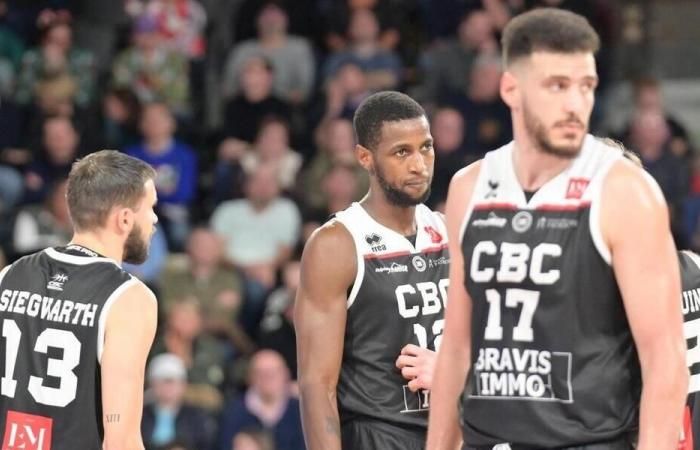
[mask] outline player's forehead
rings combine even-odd
[[[582,52],[564,53],[544,51],[537,51],[515,63],[515,70],[523,72],[530,76],[541,78],[562,77],[574,80],[589,78],[597,78],[596,64],[594,55],[590,52]]]
[[[390,149],[399,145],[421,145],[426,140],[432,138],[430,132],[430,126],[425,116],[421,116],[415,118],[383,122],[380,131],[380,137],[378,143],[378,148]]]

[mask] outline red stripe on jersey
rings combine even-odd
[[[538,211],[575,211],[581,209],[590,207],[591,203],[590,201],[585,201],[574,205],[558,204],[544,204],[540,205],[535,209]]]
[[[474,205],[473,210],[477,211],[486,210],[498,209],[505,210],[517,210],[518,206],[514,204],[510,203],[500,202],[491,202],[489,203],[483,203]]]
[[[401,251],[397,252],[382,254],[368,254],[364,255],[364,259],[384,259],[397,257],[402,256],[408,256],[412,253],[408,251]],[[441,251],[447,248],[449,244],[443,244],[441,245],[427,248],[416,254],[423,254],[437,252]]]

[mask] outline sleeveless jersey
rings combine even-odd
[[[423,431],[427,426],[427,414],[429,407],[429,391],[411,392],[395,363],[403,347],[410,343],[435,350],[439,345],[444,324],[444,309],[447,299],[449,257],[447,247],[447,233],[442,216],[423,205],[416,206],[415,218],[417,229],[415,246],[405,237],[373,220],[360,204],[354,203],[350,208],[336,214],[336,220],[343,224],[353,237],[357,256],[357,274],[349,295],[342,364],[337,390],[339,410],[342,422],[358,418],[368,418],[405,426],[414,426]]]
[[[103,346],[105,321],[111,304],[127,288],[138,281],[119,267],[116,262],[76,245],[60,248],[51,248],[25,257],[4,269],[0,275],[0,366],[1,384],[0,407],[0,441],[3,449],[58,450],[101,450],[103,436],[101,402],[100,360]]]
[[[684,446],[680,447],[684,450],[700,450],[700,333],[700,256],[694,253],[686,251],[678,252],[681,273],[682,287],[681,305],[684,319],[684,334],[687,341],[687,363],[690,371],[689,390],[682,439]]]
[[[599,223],[602,183],[611,166],[622,156],[621,152],[588,135],[579,154],[564,171],[545,184],[527,201],[512,164],[514,142],[489,153],[484,158],[462,226],[461,236],[466,288],[472,300],[471,368],[463,396],[463,430],[466,443],[479,446],[506,443],[543,448],[566,447],[615,439],[636,428],[641,387],[640,369],[637,355],[612,267],[610,251],[603,240]]]

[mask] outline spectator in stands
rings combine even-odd
[[[161,225],[157,223],[154,234],[151,237],[147,259],[141,264],[122,263],[122,268],[138,278],[145,283],[155,291],[159,291],[157,281],[166,264],[169,254],[167,240]]]
[[[282,279],[283,285],[270,294],[266,303],[266,308],[259,326],[257,340],[259,347],[273,350],[279,353],[284,359],[286,364],[290,369],[292,378],[296,379],[297,368],[296,349],[296,336],[293,321],[294,304],[300,276],[300,262],[296,260],[291,260],[284,265],[282,272]]]
[[[348,33],[351,42],[346,50],[330,55],[323,68],[323,75],[326,82],[334,77],[337,73],[346,63],[351,62],[357,64],[367,76],[367,88],[373,91],[396,88],[402,82],[401,73],[402,65],[398,56],[392,51],[385,50],[381,47],[378,39],[379,35],[379,25],[373,11],[366,9],[360,9],[353,12],[349,26]]]
[[[347,34],[350,19],[356,10],[365,9],[371,10],[377,18],[380,30],[378,39],[381,47],[387,50],[394,50],[401,42],[401,35],[400,30],[407,22],[407,10],[411,6],[400,0],[334,0],[336,1],[324,2],[330,5],[322,13],[324,20],[325,30],[324,43],[331,52],[336,52],[346,49],[350,43]]]
[[[368,82],[368,77],[358,64],[350,61],[346,61],[341,65],[333,78],[329,80],[326,86],[325,99],[325,109],[323,115],[322,122],[337,118],[344,118],[352,120],[355,111],[361,102],[371,94]]]
[[[173,354],[165,353],[154,357],[148,365],[147,376],[152,397],[144,406],[141,427],[141,431],[146,448],[151,449],[175,443],[186,446],[192,449],[208,449],[213,441],[212,437],[215,432],[215,423],[199,408],[188,404],[185,400],[185,395],[187,388],[187,370],[181,358]]]
[[[175,250],[181,249],[189,232],[189,207],[196,193],[198,176],[197,158],[192,148],[174,138],[176,123],[167,105],[163,103],[150,103],[144,107],[141,119],[141,130],[145,140],[139,145],[126,148],[125,153],[138,158],[152,165],[157,173],[155,184],[158,195],[158,204],[157,211],[161,219],[171,248]]]
[[[234,437],[231,449],[234,450],[275,450],[274,441],[273,436],[268,432],[254,428],[249,429],[245,429],[237,433]]]
[[[224,202],[216,208],[211,219],[211,227],[225,240],[225,255],[228,260],[241,269],[249,276],[268,288],[274,286],[276,270],[288,259],[298,239],[300,226],[300,214],[297,206],[291,200],[279,197],[280,191],[277,181],[276,168],[268,165],[261,165],[248,179],[245,186],[246,198]]]
[[[186,58],[162,45],[162,37],[155,17],[144,15],[138,18],[134,26],[134,44],[121,52],[117,57],[113,66],[113,84],[118,87],[132,88],[141,102],[163,101],[179,119],[188,119],[191,112],[189,88],[189,66]]]
[[[434,174],[429,204],[439,210],[445,210],[439,206],[445,202],[450,181],[455,172],[467,164],[467,159],[464,147],[464,121],[459,112],[452,108],[440,108],[435,113],[431,121],[431,131],[434,141],[435,163]]]
[[[206,227],[197,227],[189,235],[186,248],[187,258],[180,264],[172,263],[161,276],[159,282],[159,298],[162,309],[167,309],[182,296],[192,296],[200,299],[204,330],[212,335],[222,337],[232,344],[238,353],[252,353],[253,345],[250,339],[238,324],[237,320],[243,303],[243,280],[237,271],[222,267],[224,244],[221,238]]]
[[[105,93],[102,99],[102,128],[102,148],[117,149],[121,149],[136,144],[139,139],[138,122],[140,114],[140,104],[138,99],[130,89],[126,88],[112,88]]]
[[[272,85],[272,89],[275,96],[290,104],[294,105],[306,102],[311,92],[315,71],[315,65],[313,53],[307,38],[289,35],[287,31],[288,27],[288,18],[286,12],[277,2],[267,2],[261,9],[257,18],[257,25],[258,35],[257,39],[246,40],[233,47],[227,59],[223,81],[224,89],[228,96],[237,94],[240,89],[239,82],[247,61],[253,56],[262,56],[269,60],[275,75]]]
[[[198,299],[191,297],[182,297],[180,300],[173,302],[165,312],[165,322],[160,334],[156,338],[150,354],[171,353],[177,355],[184,363],[187,368],[189,384],[188,391],[188,398],[198,405],[210,410],[220,407],[221,394],[218,389],[222,387],[227,378],[226,365],[226,350],[224,345],[212,336],[204,331],[201,309]]]
[[[247,58],[243,64],[240,80],[241,91],[227,103],[225,110],[225,132],[227,136],[250,143],[254,140],[258,132],[260,124],[265,117],[272,115],[282,117],[288,120],[290,116],[290,110],[288,105],[273,94],[272,89],[274,77],[274,69],[268,59],[258,56]]]
[[[13,240],[13,248],[15,256],[21,256],[41,250],[47,247],[65,245],[70,241],[72,234],[72,227],[66,199],[66,192],[67,182],[64,178],[56,181],[48,188],[46,199],[41,205],[27,205],[18,212],[14,225]]]
[[[80,139],[70,119],[66,117],[54,116],[46,119],[43,124],[42,143],[42,150],[27,167],[25,174],[25,200],[34,203],[43,202],[49,188],[55,181],[67,177],[73,162],[78,156]]]
[[[445,98],[444,104],[452,106],[462,114],[465,122],[465,149],[474,157],[480,157],[486,152],[497,148],[509,142],[512,138],[511,116],[508,108],[500,98],[501,59],[495,55],[484,54],[479,56],[474,62],[467,85],[458,92],[448,94]]]
[[[477,56],[482,53],[495,52],[498,47],[494,34],[493,24],[487,12],[483,10],[475,10],[465,15],[459,25],[456,38],[442,44],[427,48],[420,59],[420,65],[423,78],[422,91],[419,96],[431,104],[447,93],[464,90],[465,80],[469,79],[473,63]]]
[[[267,430],[274,436],[275,450],[305,450],[301,424],[298,399],[291,396],[291,387],[289,370],[280,354],[271,350],[260,350],[251,361],[248,380],[248,388],[244,395],[231,400],[223,411],[219,431],[219,450],[229,450],[234,436],[241,430],[254,427]]]
[[[94,98],[96,81],[95,62],[93,55],[86,51],[74,47],[72,30],[70,22],[70,14],[66,11],[55,12],[47,10],[42,13],[46,20],[39,20],[43,27],[41,41],[39,47],[26,52],[23,57],[16,93],[16,100],[21,104],[26,105],[31,103],[35,98],[39,90],[59,80],[71,87],[67,89],[70,101],[82,107],[88,106]]]
[[[9,213],[13,211],[15,207],[21,199],[23,195],[23,180],[21,174],[13,168],[0,164],[0,221],[6,220]]]

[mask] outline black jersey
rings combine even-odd
[[[105,322],[109,307],[122,291],[138,281],[120,268],[117,263],[80,246],[71,245],[63,248],[51,248],[25,257],[5,268],[0,276],[0,374],[2,378],[0,401],[0,441],[3,449],[59,450],[102,449],[101,385],[99,363],[103,346]]]
[[[354,238],[357,256],[357,275],[349,296],[342,365],[338,385],[338,404],[342,422],[357,418],[369,418],[400,425],[426,429],[429,404],[429,391],[411,392],[395,363],[403,346],[410,343],[435,350],[439,345],[444,324],[444,309],[447,298],[449,256],[447,252],[447,236],[443,218],[423,205],[416,206],[417,237],[414,245],[405,237],[373,220],[360,204],[355,203],[349,208],[337,214],[336,219],[346,227]]]
[[[683,450],[700,450],[700,314],[700,256],[694,253],[686,251],[678,252],[681,273],[682,287],[681,307],[684,319],[684,334],[687,341],[687,362],[690,372],[689,387],[683,434],[682,436]]]
[[[611,255],[603,239],[599,224],[600,197],[604,178],[621,153],[589,135],[585,139],[581,152],[567,169],[541,187],[528,201],[516,177],[512,161],[513,143],[488,153],[484,158],[462,226],[462,243],[466,288],[472,300],[471,367],[463,397],[463,430],[466,443],[475,446],[507,443],[543,448],[566,447],[610,440],[623,436],[637,427],[641,382],[638,358],[611,263]]]

